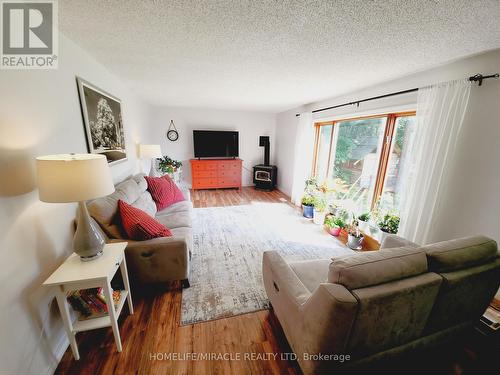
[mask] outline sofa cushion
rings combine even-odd
[[[156,204],[158,210],[161,210],[173,204],[184,200],[185,199],[183,194],[172,179],[166,175],[165,176],[156,178],[157,177],[151,177],[145,176],[148,185],[148,189],[150,192]]]
[[[427,261],[425,253],[421,250],[410,247],[404,247],[402,248],[388,249],[376,251],[358,253],[352,256],[343,257],[335,260],[330,264],[328,276],[328,281],[334,283],[340,284],[351,290],[385,283],[396,280],[421,274],[427,272]]]
[[[484,236],[472,236],[458,239],[440,242],[421,247],[426,252],[429,264],[429,270],[433,272],[448,272],[484,264],[497,257],[497,243],[493,240]]]
[[[191,213],[192,211],[193,205],[192,207],[192,202],[188,201],[183,201],[172,204],[172,205],[157,212],[156,216],[168,215],[177,212],[181,212],[185,211]]]
[[[147,213],[152,217],[155,217],[157,210],[156,205],[148,191],[144,191],[139,197],[137,200],[130,204],[132,205],[132,206],[141,210]]]
[[[120,224],[119,215],[117,215],[118,200],[122,200],[126,201],[126,195],[120,190],[116,190],[115,192],[107,196],[93,200],[87,203],[89,213],[100,226],[109,238],[119,239],[124,238]]]
[[[171,236],[172,234],[168,228],[143,211],[132,206],[126,203],[122,200],[118,200],[118,205],[123,227],[129,238],[136,240],[146,240],[154,238]]]
[[[310,260],[291,262],[289,264],[292,269],[307,289],[312,293],[322,283],[326,283],[328,278],[329,265],[331,261],[328,259],[316,259],[314,260]]]
[[[169,214],[165,214],[156,216],[156,220],[157,220],[161,223],[169,228],[188,227],[192,226],[191,216],[190,211],[180,211]]]

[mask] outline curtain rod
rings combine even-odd
[[[360,103],[390,97],[409,93],[418,91],[418,88],[410,89],[373,97],[356,101],[344,103],[339,105],[332,106],[314,110],[313,109],[312,113],[316,113],[328,110],[334,109],[345,106],[354,105],[359,106]],[[483,80],[491,78],[499,78],[499,74],[497,72],[496,74],[488,75],[477,74],[473,76],[469,77],[469,81],[474,82],[478,82],[478,86],[482,85]],[[300,114],[296,114],[296,117],[300,116]]]

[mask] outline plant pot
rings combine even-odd
[[[302,206],[303,210],[303,216],[307,218],[313,218],[314,212],[314,207],[312,206],[306,206],[304,205]]]
[[[313,211],[313,221],[315,224],[322,225],[324,224],[326,213],[325,211],[317,211],[315,208]]]
[[[335,227],[331,228],[327,227],[326,228],[329,234],[336,237],[339,236],[340,232],[341,232],[341,228],[339,227]]]
[[[358,218],[358,226],[361,232],[368,233],[370,228],[369,227],[369,223],[365,221],[359,220]]]
[[[348,236],[348,240],[347,245],[348,247],[354,250],[359,250],[362,248],[362,244],[364,239],[364,236],[362,235],[359,237],[349,234]]]

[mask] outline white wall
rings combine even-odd
[[[450,167],[450,179],[441,209],[436,215],[437,224],[431,237],[435,241],[482,233],[500,242],[500,227],[498,223],[500,219],[500,175],[499,171],[500,157],[500,80],[488,80],[480,87],[473,87],[472,92],[460,142],[454,162]],[[442,81],[465,78],[476,73],[497,73],[500,69],[500,49],[471,57],[429,70],[335,98],[316,103],[309,104],[277,115],[276,135],[277,151],[276,158],[279,169],[279,188],[289,194],[291,190],[293,161],[293,154],[300,156],[300,150],[293,150],[297,120],[295,114],[305,109],[311,110],[389,93],[423,86]],[[326,112],[315,114],[316,119],[339,115],[378,111],[382,108],[416,104],[416,94],[408,94],[403,96],[399,96],[361,104],[358,108],[352,106]]]
[[[71,252],[72,224],[76,209],[76,204],[48,204],[39,201],[35,185],[34,156],[55,153],[87,153],[86,144],[75,78],[78,75],[121,99],[128,155],[129,160],[111,167],[114,178],[117,182],[137,170],[136,143],[143,139],[141,126],[148,123],[148,108],[102,66],[67,38],[61,35],[59,69],[39,71],[0,71],[0,257],[1,261],[0,286],[0,374],[37,374],[52,373],[68,344],[55,303],[49,311],[52,294],[40,285]]]
[[[270,135],[271,147],[271,164],[274,159],[274,143],[275,115],[266,113],[238,111],[230,111],[210,109],[174,107],[156,107],[152,113],[150,136],[151,142],[161,144],[163,154],[183,162],[183,178],[189,186],[191,182],[191,175],[189,159],[194,158],[192,130],[235,130],[239,132],[239,154],[243,162],[242,182],[244,186],[252,186],[252,166],[263,163],[264,148],[259,146],[259,136]],[[172,119],[179,133],[179,141],[172,142],[166,139],[166,132]]]

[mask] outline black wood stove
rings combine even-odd
[[[255,188],[263,190],[272,191],[275,187],[277,183],[277,167],[269,164],[270,152],[270,144],[268,136],[261,136],[259,140],[259,146],[264,147],[264,164],[255,165],[253,168],[253,181],[255,185]]]

